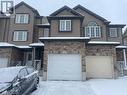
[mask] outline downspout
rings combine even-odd
[[[7,23],[7,19],[5,19],[4,31],[3,38],[3,42],[4,42],[6,38],[5,39],[6,35],[5,37],[6,33]]]
[[[124,59],[124,69],[127,69],[127,64],[126,55],[126,51],[127,50],[123,49]]]
[[[35,69],[35,47],[33,47],[32,56],[32,65]]]

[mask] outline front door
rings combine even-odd
[[[32,66],[32,52],[26,52],[25,55],[26,55],[25,60],[26,58],[26,65],[28,66]]]

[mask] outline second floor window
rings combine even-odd
[[[29,14],[16,14],[15,23],[23,24],[27,24],[29,20]]]
[[[90,22],[85,28],[85,37],[88,37],[97,38],[101,37],[101,30],[100,26],[99,26],[94,22]]]
[[[27,41],[27,35],[28,31],[14,31],[13,40],[14,41]]]
[[[44,28],[43,33],[44,37],[49,37],[49,28]]]
[[[65,31],[71,31],[71,20],[60,20],[59,30],[64,32]]]
[[[117,37],[118,36],[117,33],[117,28],[111,28],[110,27],[109,32],[110,37]]]

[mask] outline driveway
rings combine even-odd
[[[82,82],[67,81],[44,81],[46,82],[42,81],[44,82],[40,82],[40,84],[37,90],[32,93],[31,95],[96,95],[93,90],[92,90],[90,85],[88,84],[90,83]]]
[[[84,82],[74,81],[41,81],[37,90],[32,93],[31,95],[127,95],[127,77],[122,77],[118,79],[96,79],[88,80]]]

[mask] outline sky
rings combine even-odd
[[[65,5],[70,6],[68,7],[72,8],[79,4],[83,6],[93,12],[101,16],[109,21],[111,21],[112,24],[127,24],[127,0],[15,0],[15,4],[16,4],[22,1],[26,2],[28,4],[34,8],[37,9],[41,16],[47,16],[49,15],[58,9],[64,6]]]

